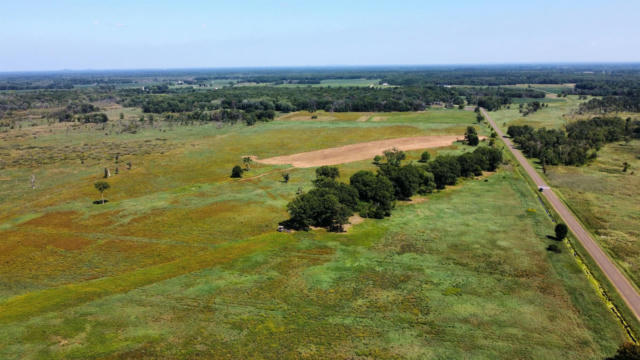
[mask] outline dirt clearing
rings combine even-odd
[[[290,164],[295,167],[301,168],[314,167],[326,165],[332,165],[370,159],[377,155],[381,155],[384,151],[395,147],[396,148],[405,151],[448,146],[457,140],[463,139],[462,135],[458,136],[452,135],[440,135],[436,136],[431,136],[409,137],[367,142],[332,148],[264,159],[254,159],[262,163],[275,165],[284,164]]]

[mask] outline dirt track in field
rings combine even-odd
[[[255,160],[261,163],[276,165],[283,164],[290,164],[295,167],[301,168],[314,167],[326,165],[332,165],[370,159],[377,155],[381,155],[383,151],[395,148],[405,151],[448,146],[457,140],[462,140],[465,136],[445,135],[439,136],[425,136],[400,138],[367,142],[332,148],[283,156]]]

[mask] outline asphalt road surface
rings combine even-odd
[[[579,222],[575,216],[555,194],[551,189],[546,189],[541,193],[545,197],[589,254],[607,277],[616,289],[638,320],[640,320],[640,295],[630,282],[616,266]],[[480,110],[489,123],[504,142],[534,182],[539,187],[549,187],[542,178],[529,163],[519,150],[515,148],[511,140],[505,137],[503,133],[485,110],[484,108]]]

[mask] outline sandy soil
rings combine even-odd
[[[255,159],[256,161],[267,164],[290,164],[295,167],[304,168],[338,164],[370,159],[377,155],[381,155],[386,150],[396,148],[405,151],[448,146],[459,139],[463,139],[462,135],[457,136],[453,135],[443,135],[439,136],[425,136],[400,138],[377,141],[367,142],[332,148],[264,159]]]

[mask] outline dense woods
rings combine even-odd
[[[167,112],[186,112],[195,110],[208,111],[222,109],[242,110],[248,112],[271,110],[286,112],[300,110],[314,111],[321,110],[341,112],[352,111],[412,111],[423,110],[434,102],[444,102],[456,105],[464,103],[461,92],[455,89],[435,86],[426,87],[398,88],[387,88],[383,89],[359,87],[332,88],[320,87],[287,88],[279,87],[234,87],[206,91],[157,95],[149,95],[132,90],[120,94],[121,101],[126,106],[141,106],[144,112],[162,113]]]

